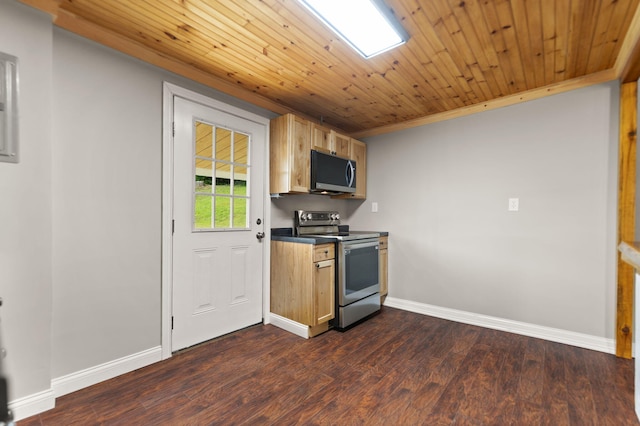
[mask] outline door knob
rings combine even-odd
[[[260,241],[265,237],[265,233],[263,232],[259,232],[256,234],[256,238]]]

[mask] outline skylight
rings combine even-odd
[[[405,43],[409,37],[407,33],[393,15],[391,11],[382,0],[298,0],[303,4],[361,55],[365,58],[370,58]]]

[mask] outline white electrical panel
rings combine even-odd
[[[17,163],[19,158],[18,155],[18,110],[17,106],[18,88],[18,63],[16,57],[0,52],[0,162],[10,162]]]

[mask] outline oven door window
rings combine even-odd
[[[353,248],[345,247],[345,284],[345,290],[347,295],[357,292],[378,284],[379,260],[379,252],[377,243],[365,247]]]

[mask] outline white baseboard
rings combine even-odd
[[[162,360],[162,351],[160,346],[150,349],[83,370],[66,375],[52,380],[52,387],[56,398],[132,371]]]
[[[390,297],[386,297],[384,305],[394,308],[463,323],[542,339],[606,353],[615,354],[615,340],[590,335],[478,314]],[[55,398],[90,386],[162,360],[162,351],[160,346],[61,377],[52,380],[52,389],[11,401],[9,405],[16,421],[44,412],[55,407]],[[304,338],[309,338],[309,330],[307,326],[269,312],[268,323]]]
[[[9,406],[13,413],[16,421],[44,412],[55,407],[55,398],[65,395],[115,377],[160,361],[162,353],[160,346],[153,348],[93,367],[51,380],[51,389],[9,402]]]
[[[9,403],[9,407],[13,414],[14,420],[16,421],[30,417],[51,409],[55,407],[55,399],[53,389],[48,389],[48,390],[14,400]]]
[[[635,394],[635,410],[638,420],[640,420],[640,395],[636,389]],[[636,380],[636,384],[637,386],[637,382]]]
[[[290,332],[300,337],[309,339],[309,327],[289,319],[273,313],[269,313],[269,320],[272,325]]]
[[[615,340],[559,329],[478,314],[411,301],[391,297],[387,297],[383,305],[387,306],[426,315],[467,324],[518,334],[597,351],[615,354]]]

